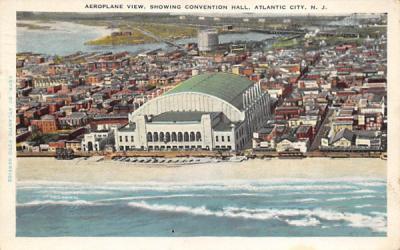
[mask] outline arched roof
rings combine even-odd
[[[214,95],[207,94],[200,92],[191,92],[181,91],[183,92],[170,93],[166,93],[151,100],[145,103],[133,112],[130,116],[130,120],[136,115],[157,115],[161,114],[165,112],[174,111],[181,112],[194,111],[192,110],[203,112],[222,112],[232,121],[238,121],[244,119],[241,110],[230,103]],[[211,105],[207,104],[214,103]]]
[[[213,96],[217,97],[231,104],[240,110],[241,110],[243,106],[243,102],[242,93],[248,88],[254,84],[254,83],[245,77],[227,73],[206,73],[199,75],[195,76],[181,83],[171,90],[165,93],[164,95],[175,94],[185,92],[193,92],[202,93]]]

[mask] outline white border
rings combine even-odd
[[[11,156],[4,146],[0,153],[0,188],[1,192],[0,211],[0,249],[137,249],[290,249],[294,250],[315,249],[400,249],[400,222],[399,218],[400,206],[400,187],[399,168],[400,164],[399,143],[400,136],[398,131],[400,103],[399,96],[400,76],[399,72],[400,44],[400,1],[396,0],[358,0],[354,1],[342,0],[297,1],[267,0],[261,1],[247,0],[245,4],[249,6],[256,4],[285,4],[325,5],[328,9],[323,12],[315,12],[315,14],[368,13],[388,13],[388,119],[389,143],[388,156],[388,236],[371,238],[359,237],[342,237],[338,238],[330,237],[313,238],[307,237],[265,237],[261,238],[229,237],[161,238],[135,238],[131,237],[117,238],[75,238],[71,237],[51,238],[15,238],[15,160],[13,165],[12,182],[8,182],[7,158],[15,159],[15,149],[13,145]],[[8,132],[7,116],[15,117],[15,111],[10,102],[15,103],[14,89],[11,94],[7,88],[10,77],[15,83],[16,23],[15,25],[16,11],[79,12],[101,12],[105,10],[92,10],[84,9],[85,3],[106,3],[143,4],[148,5],[149,1],[140,0],[135,2],[127,0],[92,1],[76,0],[65,1],[55,0],[1,0],[0,5],[0,103],[0,143],[5,146],[10,136],[14,137],[14,129]],[[280,11],[258,12],[265,14],[304,14],[304,12],[286,10],[285,12]],[[177,0],[171,1],[163,0],[157,1],[151,0],[157,4],[184,4],[188,1]],[[206,4],[216,4],[215,1],[206,0],[202,1],[193,1],[189,3]],[[243,1],[236,1],[228,3],[243,5]],[[113,12],[134,12],[126,9]],[[236,11],[223,11],[227,13],[240,13]],[[187,12],[187,9],[175,12]],[[202,13],[210,13],[209,10]],[[10,125],[15,128],[14,124]]]

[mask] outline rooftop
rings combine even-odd
[[[135,131],[136,127],[136,124],[134,123],[129,123],[119,129],[119,131],[121,131],[130,132]]]
[[[175,123],[184,122],[199,122],[201,121],[201,117],[206,114],[210,114],[213,117],[219,113],[215,112],[210,113],[204,112],[166,112],[164,113],[163,113],[153,117],[151,122],[171,122]]]
[[[231,125],[232,123],[225,121],[221,121],[212,128],[216,131],[231,131],[232,129]]]
[[[300,126],[299,126],[296,132],[297,133],[307,133],[311,127],[310,125],[302,125]]]
[[[349,141],[353,141],[354,137],[354,133],[350,130],[346,128],[345,128],[336,133],[336,135],[332,138],[331,143],[336,143],[334,142],[341,140],[339,139],[344,138]]]
[[[172,94],[186,92],[191,92],[202,93],[210,95],[215,96],[230,103],[236,107],[241,109],[243,105],[242,93],[248,88],[254,84],[254,83],[245,77],[226,73],[206,73],[191,78],[183,82],[171,90],[164,94]]]
[[[43,115],[41,118],[41,120],[55,120],[55,116],[51,115]]]

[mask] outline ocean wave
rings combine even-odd
[[[290,220],[286,219],[285,222],[287,222],[287,224],[294,226],[299,226],[303,227],[310,226],[316,226],[321,224],[321,222],[317,219],[312,217],[308,217],[303,219],[297,220]]]
[[[204,206],[199,207],[179,206],[172,205],[154,204],[150,204],[146,202],[142,201],[140,202],[132,202],[128,203],[129,206],[154,211],[166,212],[185,213],[196,215],[208,216],[225,217],[240,218],[253,219],[257,219],[264,220],[273,218],[273,214],[252,214],[244,212],[235,213],[235,212],[224,209],[221,211],[213,211],[208,209]]]
[[[147,185],[143,186],[139,185],[127,186],[97,186],[92,188],[91,190],[104,191],[128,191],[132,192],[147,191],[157,191],[161,192],[182,191],[202,191],[206,190],[217,191],[236,191],[259,192],[282,191],[294,191],[333,190],[353,190],[357,188],[350,185],[285,185],[281,185],[263,186],[247,184],[235,185],[164,185],[160,184],[152,186]],[[78,190],[87,188],[85,187],[74,187]],[[65,186],[61,189],[65,190]]]
[[[376,193],[377,191],[369,189],[359,189],[361,190],[350,191],[353,193]]]
[[[293,201],[298,202],[307,202],[305,203],[310,202],[318,202],[319,200],[320,199],[312,198],[305,198],[303,199],[297,199]]]
[[[135,196],[129,196],[125,197],[113,198],[97,200],[95,201],[102,202],[116,201],[131,200],[144,200],[161,199],[182,198],[204,197],[217,197],[221,196],[226,197],[249,197],[247,196],[254,197],[271,197],[271,195],[263,195],[248,193],[239,193],[235,194],[185,194],[181,194],[161,195],[157,195]]]
[[[43,190],[36,193],[48,195],[54,194],[59,195],[106,195],[111,194],[114,192],[102,190],[70,190],[66,191],[54,190]]]
[[[231,196],[236,197],[234,196],[241,197],[270,197],[274,196],[271,194],[267,194],[253,193],[235,193],[233,194],[226,194],[216,195],[218,196],[225,196],[223,197]],[[214,196],[215,196],[215,195],[211,195]]]
[[[285,183],[291,183],[296,184],[303,183],[310,184],[314,183],[318,184],[323,183],[330,183],[328,184],[337,183],[346,183],[350,184],[359,183],[366,183],[373,182],[386,183],[386,180],[381,178],[357,177],[342,177],[340,178],[320,178],[316,179],[304,178],[277,178],[265,179],[249,180],[237,179],[223,180],[201,181],[197,181],[183,182],[185,181],[177,182],[163,182],[153,181],[139,182],[136,184],[143,185],[150,185],[148,186],[157,185],[208,185],[212,184],[219,185],[238,185],[242,184],[263,185],[271,185]],[[127,186],[132,185],[132,182],[110,181],[112,182],[106,182],[105,185],[118,186]]]
[[[252,213],[271,213],[278,217],[282,216],[286,216],[290,217],[295,216],[301,216],[316,217],[320,219],[332,221],[345,221],[349,223],[349,226],[356,227],[361,227],[368,228],[376,232],[386,232],[386,220],[384,216],[370,216],[362,214],[356,213],[343,212],[339,212],[331,210],[324,210],[319,208],[311,210],[309,209],[259,209],[237,208],[232,207],[228,209],[235,211],[244,211]]]
[[[100,205],[94,202],[83,200],[35,200],[33,201],[28,202],[24,203],[20,203],[16,205],[19,206],[31,206],[50,205],[55,205],[74,206],[87,206]]]
[[[138,196],[131,196],[125,197],[113,198],[97,200],[97,202],[119,201],[128,200],[138,200],[157,199],[161,199],[178,198],[182,198],[201,197],[209,197],[213,195],[192,194],[173,194],[171,195],[158,195]]]
[[[358,189],[360,190],[349,189],[344,191],[339,189],[335,190],[331,190],[315,191],[310,190],[309,192],[307,189],[307,195],[343,195],[362,194],[370,194],[377,193],[377,191],[368,189]],[[306,192],[298,191],[287,191],[289,192],[281,193],[280,193],[276,195],[283,196],[302,195],[306,194],[304,193]]]
[[[198,207],[180,206],[161,204],[152,204],[142,201],[140,202],[131,202],[127,204],[132,207],[154,211],[180,213],[185,213],[194,215],[224,217],[248,219],[263,220],[278,219],[285,222],[290,225],[299,226],[314,226],[318,225],[318,219],[333,221],[344,221],[350,224],[348,226],[369,228],[374,231],[379,232],[386,232],[386,219],[381,216],[374,216],[376,217],[356,213],[338,212],[330,210],[316,209],[312,210],[306,209],[254,209],[231,207],[226,207],[221,210],[214,211],[206,208],[205,206]],[[304,219],[289,220],[290,217],[298,217],[304,215]],[[314,220],[310,218],[316,218]]]
[[[370,214],[379,216],[386,217],[387,215],[387,213],[374,211],[372,212],[370,212]]]
[[[43,199],[44,198],[52,200],[52,199],[59,200],[79,200],[79,197],[78,196],[74,196],[66,195],[68,196],[62,195],[54,195],[50,194],[52,195],[45,194],[47,195],[43,195]]]
[[[363,181],[359,182],[354,182],[355,185],[369,187],[375,187],[386,186],[386,182],[384,181]]]
[[[347,200],[362,199],[375,198],[378,196],[370,195],[365,195],[361,196],[357,196],[343,197],[337,197],[326,199],[326,201],[342,201]]]
[[[358,205],[354,207],[356,208],[360,208],[373,207],[373,205],[371,204],[367,204],[363,205]]]

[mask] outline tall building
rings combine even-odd
[[[136,150],[187,150],[191,149],[216,150],[227,150],[236,151],[244,148],[251,139],[252,135],[270,116],[270,102],[269,95],[261,90],[260,85],[256,84],[244,77],[225,73],[209,73],[195,76],[185,81],[166,93],[148,102],[129,115],[129,124],[115,131],[115,147],[117,151]]]
[[[208,52],[213,50],[217,47],[219,43],[218,37],[218,33],[216,30],[210,29],[206,29],[208,30],[203,30],[199,31],[198,36],[198,47],[200,52]]]

